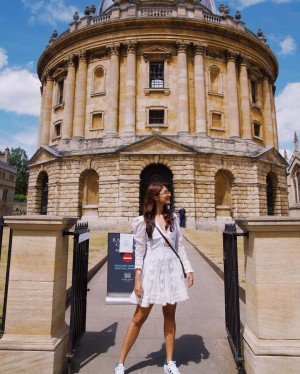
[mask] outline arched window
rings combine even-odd
[[[269,172],[266,178],[266,187],[267,207],[267,215],[274,215],[275,213],[276,195],[277,181],[277,177],[275,173],[271,172]]]
[[[297,195],[296,199],[296,203],[299,203],[300,189],[300,173],[298,170],[297,175],[297,191],[296,195]]]
[[[38,213],[42,215],[47,215],[48,209],[48,174],[44,171],[42,171],[38,176],[37,180],[36,191],[36,195],[37,201],[36,199],[37,209]]]
[[[103,68],[104,67],[99,66],[94,70],[93,83],[93,88],[92,93],[96,95],[104,95],[105,93],[105,72]]]
[[[99,194],[99,177],[95,170],[87,170],[81,174],[80,179],[80,197],[79,199],[81,207],[81,216],[98,216]]]
[[[215,66],[211,66],[209,70],[209,93],[212,94],[222,95],[223,94],[222,79],[222,75],[220,70],[219,67]]]
[[[217,217],[224,216],[231,216],[232,203],[232,199],[231,194],[233,177],[231,173],[225,170],[219,170],[215,176],[215,203],[216,215]]]

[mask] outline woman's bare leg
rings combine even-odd
[[[175,344],[176,324],[175,320],[176,306],[178,304],[171,305],[173,304],[168,304],[165,306],[163,306],[164,324],[164,331],[166,350],[166,362],[168,362],[173,359],[174,348]]]
[[[153,306],[153,304],[152,304],[148,306],[150,307],[142,307],[138,304],[133,317],[133,318],[128,328],[124,338],[118,363],[123,364],[126,358],[128,353],[132,347],[138,336],[141,328],[143,324],[147,319],[150,312]]]

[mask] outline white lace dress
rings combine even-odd
[[[133,290],[129,300],[135,304],[139,304],[143,307],[146,307],[150,304],[162,304],[160,305],[172,304],[189,299],[186,282],[179,259],[177,257],[170,247],[165,247],[165,241],[156,228],[153,230],[152,240],[149,239],[146,233],[146,226],[143,216],[139,216],[133,220],[133,228],[135,243],[135,268],[142,269],[141,274],[143,289],[143,297],[137,297]],[[186,273],[193,272],[193,270],[187,256],[182,240],[182,236],[177,218],[176,218],[173,233],[169,229],[166,233],[160,226],[160,229],[175,249],[180,257]]]

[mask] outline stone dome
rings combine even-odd
[[[114,1],[112,0],[101,0],[100,3],[99,10],[99,14],[101,14],[105,13],[108,9],[114,5]],[[199,1],[199,3],[204,6],[214,14],[218,13],[217,12],[214,0],[203,0]],[[162,2],[158,0],[157,2],[158,4]],[[173,3],[174,3],[174,1],[170,1]],[[141,2],[143,2],[142,0]]]

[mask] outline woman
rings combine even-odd
[[[166,350],[166,360],[164,366],[164,373],[173,374],[180,374],[173,357],[176,327],[175,316],[177,302],[187,300],[188,296],[187,288],[193,286],[193,270],[186,254],[182,241],[182,236],[176,216],[169,210],[170,198],[171,194],[166,186],[160,183],[151,183],[146,192],[143,216],[135,218],[133,222],[133,227],[135,243],[135,279],[134,290],[130,298],[137,306],[131,323],[125,335],[118,363],[115,369],[115,374],[125,374],[124,360],[137,338],[143,324],[146,320],[154,304],[162,305],[164,320],[164,331]],[[176,250],[182,262],[187,279],[187,283],[185,280],[182,265],[170,245]],[[165,240],[162,235],[168,240]]]

